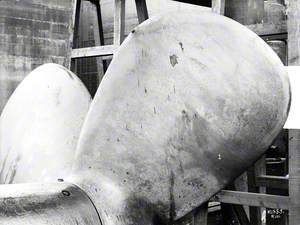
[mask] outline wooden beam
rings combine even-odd
[[[103,25],[102,20],[101,7],[99,1],[96,1],[94,4],[96,8],[97,15],[97,19],[98,29],[99,38],[95,38],[96,42],[96,45],[104,46],[105,44],[104,38]],[[103,71],[105,73],[107,69],[107,61],[102,59]],[[100,72],[99,59],[97,59],[98,69],[98,74],[100,74]]]
[[[124,38],[125,28],[125,0],[115,0],[114,3],[114,45],[119,45],[123,42]]]
[[[259,186],[267,187],[272,188],[284,189],[288,189],[288,185],[289,179],[286,177],[281,176],[277,176],[261,175],[256,177],[256,185]]]
[[[287,33],[287,25],[286,21],[283,21],[281,25],[270,23],[260,23],[256,24],[246,25],[246,27],[254,32],[258,35],[273,35],[278,34]]]
[[[299,56],[300,52],[300,47],[299,43],[300,35],[300,1],[296,0],[289,0],[288,9],[287,8],[288,16],[288,36],[289,34],[288,41],[288,51],[289,65],[300,65],[300,60]]]
[[[225,0],[212,0],[212,12],[222,15],[226,14],[225,13]]]
[[[203,204],[194,211],[194,221],[193,225],[207,225],[208,208],[208,204],[207,202]]]
[[[77,48],[79,44],[78,42],[79,28],[79,24],[81,5],[81,0],[74,0],[74,7],[72,23],[72,27],[71,27],[73,35],[71,35],[71,47],[70,56],[69,66],[70,70],[76,73],[76,67],[77,69],[76,62],[76,61],[72,59],[71,55],[73,50],[71,49]]]
[[[265,194],[253,193],[246,192],[232,191],[223,190],[217,194],[212,200],[217,201],[225,203],[243,205],[254,206],[259,207],[272,208],[289,209],[289,197],[283,196]]]
[[[262,176],[266,174],[266,164],[265,155],[263,155],[255,164],[253,168],[248,171],[248,191],[251,192],[266,193],[266,188],[261,186],[257,186],[256,183],[256,177],[258,176]],[[250,224],[253,225],[262,225],[262,221],[263,211],[266,209],[261,207],[256,207],[250,206],[249,209]]]
[[[201,1],[197,0],[172,0],[175,1],[186,3],[197,5],[208,7],[211,7],[212,3],[212,1],[210,0],[199,0]]]
[[[248,219],[248,217],[243,207],[244,206],[231,204],[221,203],[221,211],[223,220],[225,223],[225,224],[244,225],[250,225],[250,223]]]
[[[148,13],[146,2],[146,0],[135,0],[137,13],[138,19],[139,24],[143,22],[149,18]]]
[[[83,48],[73,49],[71,54],[71,58],[73,59],[87,57],[106,56],[113,55],[116,50],[117,50],[118,46],[110,45],[106,45],[104,46],[100,46]]]
[[[246,25],[253,24],[259,24],[263,22],[264,16],[264,1],[262,0],[227,0],[226,2],[225,9],[225,13],[224,15],[229,17],[237,21],[242,24]]]
[[[300,130],[298,129],[290,129],[289,132],[289,194],[291,201],[290,199],[289,221],[289,225],[299,225],[300,219]]]

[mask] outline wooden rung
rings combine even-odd
[[[245,192],[233,191],[223,190],[217,194],[213,199],[215,201],[232,204],[244,205],[260,207],[269,208],[289,209],[289,197],[285,196],[272,195],[266,194],[253,193]]]
[[[72,59],[79,58],[91,57],[102,56],[109,56],[114,54],[118,47],[113,45],[105,45],[107,46],[102,46],[90,47],[84,48],[72,49],[71,56]]]
[[[288,189],[288,183],[289,179],[286,177],[281,176],[277,176],[261,175],[262,176],[257,176],[255,182],[257,186],[260,186],[273,188],[284,189]]]

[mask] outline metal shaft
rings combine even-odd
[[[0,224],[11,225],[38,225],[79,225],[100,225],[101,222],[97,212],[93,204],[85,193],[79,188],[73,184],[61,182],[55,183],[47,183],[39,184],[41,183],[18,184],[0,185]]]

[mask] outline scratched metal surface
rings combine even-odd
[[[101,222],[94,206],[86,194],[78,187],[68,183],[60,182],[55,183],[46,183],[42,184],[36,183],[0,185],[0,224],[3,225],[101,225]]]
[[[0,118],[0,183],[48,182],[55,181],[60,178],[64,178],[70,174],[76,147],[82,125],[91,101],[91,97],[81,81],[72,73],[60,65],[54,64],[46,64],[39,67],[30,73],[17,88],[10,98],[3,111]]]
[[[230,19],[209,13],[176,12],[152,18],[135,29],[124,42],[115,56],[99,88],[83,127],[78,146],[73,174],[69,180],[79,185],[87,192],[95,204],[105,225],[130,224],[157,224],[161,221],[173,220],[181,217],[208,199],[251,165],[266,149],[283,127],[289,110],[290,94],[288,77],[283,65],[273,51],[257,36],[246,28]]]

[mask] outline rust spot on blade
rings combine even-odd
[[[170,63],[174,68],[177,63],[178,65],[178,56],[174,54],[169,57],[170,59]]]

